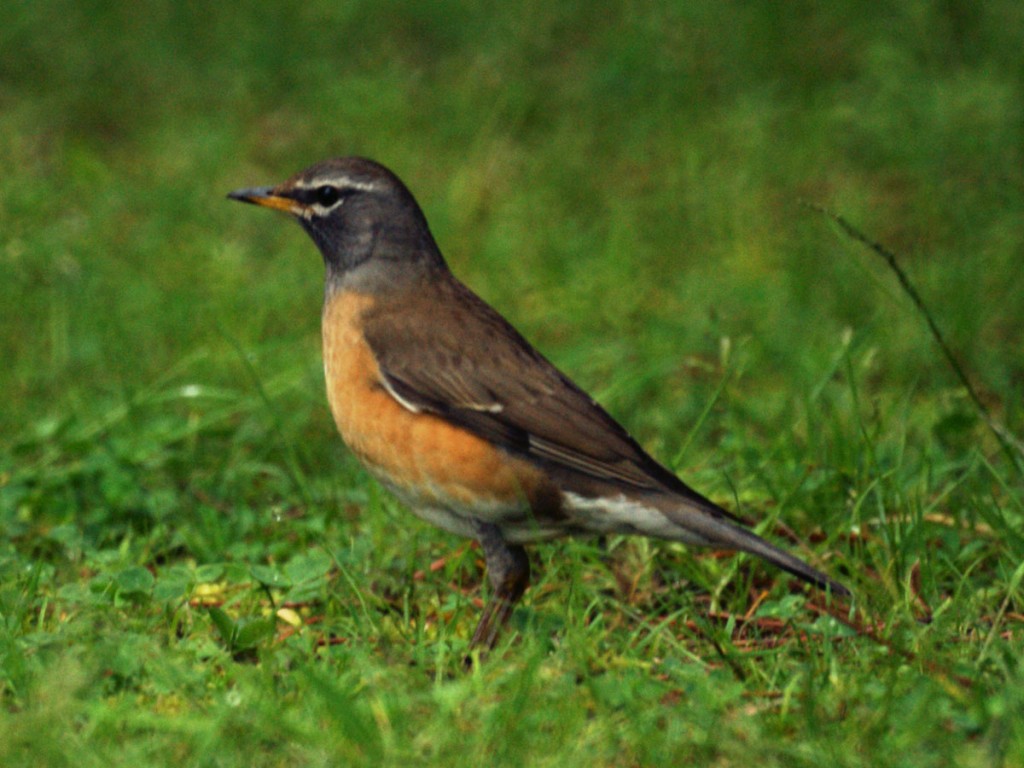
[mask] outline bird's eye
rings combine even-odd
[[[324,185],[317,188],[315,192],[315,198],[317,203],[324,207],[329,207],[334,205],[339,199],[341,195],[338,188],[331,185]]]

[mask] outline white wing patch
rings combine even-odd
[[[401,397],[393,387],[386,376],[381,376],[380,381],[382,385],[389,395],[405,409],[413,413],[419,413],[423,410],[419,406]]]
[[[500,403],[494,402],[495,403],[481,404],[476,404],[472,403],[464,404],[463,407],[476,411],[499,414],[504,410],[504,406]]]

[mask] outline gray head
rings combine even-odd
[[[369,292],[376,292],[409,287],[437,270],[446,268],[420,207],[405,185],[388,169],[373,161],[355,156],[328,160],[314,165],[276,186],[235,190],[228,198],[284,211],[295,217],[318,246],[326,264],[328,289],[344,286]]]

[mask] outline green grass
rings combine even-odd
[[[1018,2],[829,3],[526,3],[306,2],[211,4],[40,1],[10,3],[0,34],[0,628],[0,764],[61,766],[536,765],[992,766],[1024,764],[1024,485],[1020,455],[1003,453],[934,343],[923,320],[883,262],[801,201],[830,207],[897,253],[988,408],[1018,439],[1024,432],[1024,67],[1024,11]],[[323,394],[318,334],[321,268],[313,246],[292,223],[224,200],[227,190],[276,181],[328,155],[365,153],[396,169],[417,195],[453,268],[691,484],[763,525],[764,534],[789,545],[856,591],[855,612],[830,616],[818,598],[753,560],[628,539],[561,542],[534,547],[535,582],[494,657],[469,674],[459,665],[486,589],[478,551],[415,520],[361,471],[335,435]]]

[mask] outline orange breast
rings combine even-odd
[[[346,444],[374,474],[396,489],[410,505],[445,509],[449,513],[500,523],[502,516],[518,518],[520,525],[529,508],[538,513],[560,497],[541,470],[506,453],[474,435],[431,414],[413,412],[396,401],[383,387],[380,369],[361,332],[363,315],[375,299],[363,294],[338,291],[325,305],[323,317],[323,349],[328,399],[334,420]],[[427,513],[432,522],[454,529]]]

